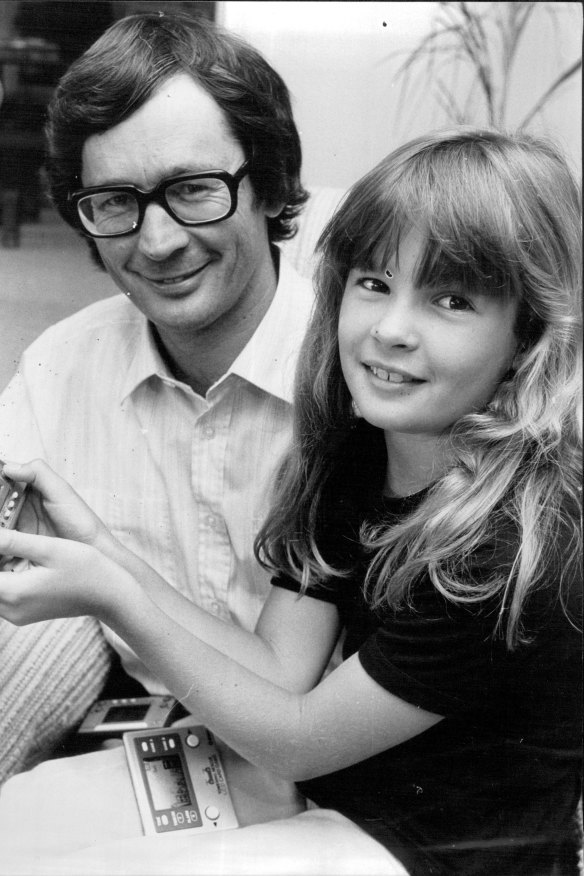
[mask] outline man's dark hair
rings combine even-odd
[[[71,192],[81,187],[82,148],[88,137],[106,131],[128,118],[147,101],[162,83],[178,74],[187,73],[212,97],[225,114],[231,130],[250,162],[250,178],[256,198],[265,206],[285,205],[278,217],[267,219],[269,239],[273,242],[292,237],[296,230],[294,220],[308,196],[300,182],[301,150],[299,136],[293,119],[288,89],[279,75],[254,48],[211,22],[181,14],[147,14],[127,16],[110,27],[69,69],[62,78],[49,107],[47,168],[51,196],[61,215],[70,222],[67,199]],[[90,246],[96,256],[95,244],[90,240]]]

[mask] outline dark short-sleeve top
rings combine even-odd
[[[501,637],[493,637],[496,603],[464,605],[443,598],[426,574],[413,585],[412,605],[372,612],[362,593],[365,560],[351,577],[309,589],[308,595],[336,603],[345,629],[344,660],[356,652],[364,669],[378,684],[403,700],[445,717],[437,725],[401,744],[343,770],[298,784],[301,792],[320,806],[340,810],[393,852],[413,876],[443,874],[506,876],[548,874],[560,849],[574,847],[574,813],[581,790],[581,635],[575,627],[581,620],[582,579],[578,568],[564,581],[565,607],[557,597],[564,548],[560,537],[541,585],[528,602],[525,620],[532,641],[510,652]],[[518,542],[512,529],[475,557],[474,575],[481,576],[497,568],[510,569]],[[376,510],[389,524],[407,514],[422,496],[387,500]],[[356,522],[336,542],[336,555],[359,552]],[[272,584],[297,591],[298,583],[281,575]]]

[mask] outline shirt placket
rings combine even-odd
[[[225,476],[225,462],[228,454],[229,428],[232,406],[229,394],[222,393],[214,399],[209,398],[210,406],[197,420],[192,437],[192,487],[198,506],[197,559],[199,600],[202,607],[223,619],[229,619],[228,599],[229,579],[232,560],[228,533],[223,506],[223,496]]]

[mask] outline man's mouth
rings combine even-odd
[[[378,379],[391,383],[399,384],[406,383],[421,383],[423,381],[411,375],[402,372],[392,371],[376,366],[366,366]]]
[[[170,278],[165,278],[154,282],[158,282],[164,285],[169,285],[181,282],[194,274],[187,273],[187,274],[178,275]]]
[[[206,262],[198,268],[181,274],[171,276],[159,277],[146,277],[147,281],[163,286],[167,286],[176,285],[193,278],[206,268],[210,262]]]

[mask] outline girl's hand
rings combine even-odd
[[[30,567],[23,571],[14,572],[8,571],[0,572],[0,615],[17,626],[53,618],[92,615],[107,623],[136,584],[131,575],[92,546],[60,538],[0,529],[0,554],[17,556],[29,561]]]
[[[26,464],[5,463],[3,471],[6,475],[14,480],[27,483],[30,488],[18,522],[18,527],[20,531],[55,535],[64,539],[69,539],[98,547],[105,547],[113,538],[101,520],[87,505],[69,484],[58,475],[43,460],[35,460]]]

